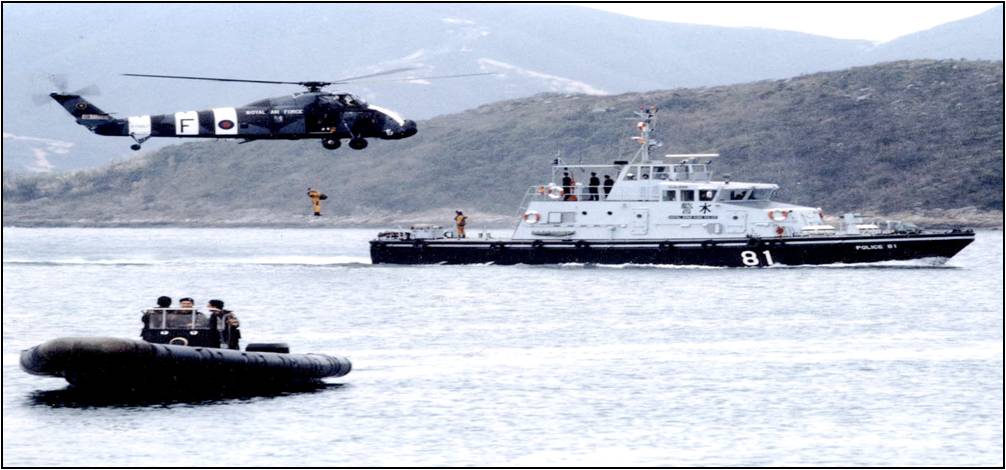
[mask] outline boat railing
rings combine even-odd
[[[191,307],[169,307],[167,308],[152,308],[144,309],[141,313],[147,317],[147,327],[153,329],[179,329],[183,328],[192,329],[205,329],[209,327],[209,319],[203,312],[199,312],[197,308]]]

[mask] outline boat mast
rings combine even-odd
[[[642,120],[636,124],[640,134],[631,138],[640,144],[640,148],[635,155],[634,160],[638,159],[642,163],[646,163],[650,161],[649,151],[651,147],[659,147],[663,143],[651,138],[652,131],[655,125],[657,108],[655,106],[641,107],[639,111],[633,113]]]

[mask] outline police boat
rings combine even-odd
[[[141,334],[142,340],[107,337],[65,337],[52,340],[22,351],[20,361],[21,368],[30,374],[65,378],[71,385],[80,389],[121,390],[231,390],[276,389],[321,383],[323,378],[344,376],[352,370],[351,362],[343,357],[315,354],[292,354],[285,343],[249,343],[245,350],[231,349],[221,342],[221,331],[217,329],[213,319],[194,309],[159,308],[143,310],[144,325]]]
[[[559,159],[554,160],[550,182],[529,188],[518,212],[518,223],[510,239],[494,239],[484,234],[475,238],[455,238],[438,226],[415,226],[408,230],[382,232],[369,244],[373,264],[548,264],[571,263],[699,265],[734,267],[764,267],[774,265],[815,265],[841,263],[863,263],[931,258],[934,263],[943,263],[974,241],[974,230],[924,231],[911,224],[889,221],[878,224],[865,223],[858,213],[843,214],[837,227],[826,223],[821,209],[775,201],[778,185],[713,179],[711,166],[719,154],[670,154],[654,158],[649,152],[660,144],[651,137],[657,110],[650,108],[637,112],[640,147],[631,160],[604,165],[565,164]],[[591,173],[614,176],[604,183],[584,178]]]

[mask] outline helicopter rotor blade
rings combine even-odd
[[[364,80],[369,82],[371,78],[420,69],[416,66],[406,66],[358,76],[348,77],[333,81],[302,81],[298,82],[290,81],[257,80],[214,77],[188,76],[122,73],[123,76],[138,77],[195,80],[249,83],[274,84],[288,84],[308,87],[312,91],[317,91],[323,87],[335,84],[345,84]],[[497,75],[497,73],[474,73],[470,74],[449,75],[425,77],[410,77],[372,81],[395,81],[400,82],[405,81],[452,78],[485,75]]]
[[[406,82],[420,80],[430,80],[447,79],[467,77],[477,76],[500,75],[499,73],[493,72],[487,72],[483,73],[473,73],[449,75],[431,76],[415,76],[396,78],[391,79],[373,80],[375,82]]]
[[[415,70],[419,67],[410,66],[408,67],[404,67],[363,75],[339,79],[329,83],[334,84],[340,84],[367,78],[380,76],[403,72],[404,71]]]
[[[123,76],[155,78],[181,79],[194,80],[216,81],[227,82],[259,83],[268,84],[288,84],[299,85],[303,82],[280,81],[258,80],[224,78],[210,77],[184,76],[165,75],[143,74],[124,73]]]

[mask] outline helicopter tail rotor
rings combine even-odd
[[[65,74],[50,74],[47,78],[56,90],[59,95],[70,96],[100,96],[100,90],[96,85],[92,84],[73,91],[68,91],[69,80]],[[36,105],[42,105],[49,102],[51,98],[51,94],[32,94],[32,102]]]

